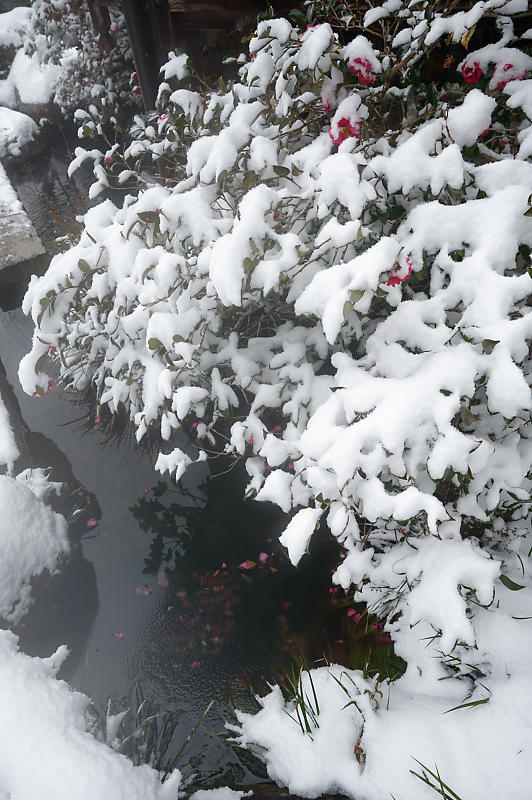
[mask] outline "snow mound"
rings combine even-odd
[[[0,159],[9,156],[21,156],[22,148],[33,141],[38,132],[38,128],[35,122],[27,115],[5,107],[0,107]]]
[[[56,570],[59,559],[69,551],[67,524],[63,517],[48,507],[38,495],[42,491],[41,480],[36,485],[37,492],[32,491],[32,483],[27,481],[27,475],[22,475],[20,480],[7,476],[0,476],[0,507],[2,511],[0,522],[0,616],[12,623],[18,623],[27,612],[31,603],[30,579],[46,570],[52,573]]]
[[[19,651],[17,637],[9,631],[0,631],[0,706],[2,710],[0,725],[0,797],[12,800],[90,800],[101,798],[108,800],[176,800],[181,774],[176,769],[162,785],[158,771],[146,765],[134,766],[128,759],[97,740],[87,729],[86,709],[90,701],[88,697],[71,689],[66,682],[56,679],[56,673],[69,651],[63,645],[49,658],[30,657]]]
[[[24,34],[28,26],[31,14],[31,9],[24,7],[17,7],[7,12],[0,14],[0,47],[21,47],[24,42]]]

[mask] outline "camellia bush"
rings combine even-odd
[[[95,33],[87,5],[83,0],[32,0],[29,27],[24,49],[27,56],[43,65],[54,65],[59,68],[53,99],[63,114],[70,113],[79,106],[86,107],[93,102],[109,116],[109,108],[124,103],[138,105],[138,98],[134,97],[141,92],[135,80],[130,80],[134,66],[132,52],[122,12],[112,6],[108,9],[110,20],[108,31],[103,35]]]
[[[249,497],[275,503],[292,517],[280,539],[294,565],[303,557],[318,524],[326,525],[345,550],[333,579],[380,618],[407,670],[392,684],[335,666],[302,675],[299,695],[290,701],[275,686],[257,716],[240,715],[239,741],[261,753],[273,778],[308,797],[335,790],[357,798],[409,800],[439,795],[472,800],[500,797],[527,798],[532,739],[529,669],[532,658],[530,349],[532,138],[532,29],[522,29],[528,5],[521,0],[493,0],[462,5],[391,0],[359,17],[344,3],[307,3],[307,26],[285,19],[262,20],[249,43],[249,54],[236,60],[237,78],[210,92],[196,89],[184,55],[172,55],[164,69],[155,116],[136,119],[126,148],[113,141],[101,148],[101,123],[91,110],[76,115],[96,148],[78,148],[72,170],[89,158],[95,162],[91,199],[108,194],[86,214],[79,244],[54,258],[47,273],[30,284],[23,307],[36,323],[32,349],[19,366],[24,390],[39,397],[48,385],[47,362],[54,361],[64,384],[77,392],[93,391],[100,409],[128,414],[139,440],[153,430],[163,442],[156,467],[180,477],[190,465],[222,449],[228,458],[246,463]]]

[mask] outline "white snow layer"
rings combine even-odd
[[[42,573],[46,569],[50,572],[55,572],[59,558],[68,552],[69,546],[66,521],[62,516],[56,513],[37,496],[23,475],[20,481],[5,475],[0,477],[0,508],[2,512],[0,520],[0,617],[17,624],[31,605],[30,582],[31,578]]]
[[[90,698],[72,690],[65,681],[57,680],[55,676],[68,651],[64,645],[50,658],[29,657],[18,650],[18,638],[9,631],[0,631],[0,707],[2,711],[0,726],[0,799],[5,800],[91,800],[102,797],[108,800],[176,800],[180,778],[180,771],[176,769],[162,785],[159,773],[146,765],[135,766],[126,758],[95,739],[87,729],[86,711]]]
[[[28,25],[32,10],[28,7],[16,7],[9,11],[0,14],[0,47],[21,47],[24,42],[24,34]]]
[[[7,156],[17,156],[21,155],[21,148],[31,142],[35,137],[38,131],[36,123],[27,115],[5,107],[0,107],[0,158]]]

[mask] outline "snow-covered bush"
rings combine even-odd
[[[225,435],[225,453],[246,463],[250,495],[295,513],[281,538],[293,563],[299,563],[321,519],[346,550],[333,579],[382,617],[407,668],[400,691],[432,697],[427,716],[469,699],[486,701],[504,685],[502,645],[514,659],[516,634],[525,635],[524,585],[530,585],[530,349],[532,133],[532,60],[527,47],[531,35],[514,33],[514,16],[528,10],[523,0],[489,0],[452,14],[441,4],[408,4],[397,0],[367,11],[364,32],[343,45],[327,22],[311,23],[324,4],[312,2],[306,31],[281,18],[261,22],[249,44],[250,58],[240,57],[238,80],[207,93],[165,82],[186,77],[186,56],[173,56],[166,66],[156,118],[136,121],[128,148],[77,150],[73,168],[89,157],[95,161],[92,199],[109,187],[133,187],[119,208],[108,198],[88,212],[79,245],[54,259],[46,275],[32,281],[23,305],[36,324],[32,350],[21,362],[20,377],[26,392],[42,394],[48,357],[56,360],[65,384],[81,392],[92,387],[102,408],[127,410],[140,439],[154,427],[168,443],[156,466],[180,476],[194,460],[205,459]],[[200,451],[195,457],[172,441],[182,428],[196,434]],[[474,50],[474,31],[489,19],[494,41]],[[420,79],[435,54],[443,60],[440,77],[428,85]],[[521,675],[512,685],[515,696],[525,688]],[[524,721],[520,733],[532,743],[529,723]],[[79,120],[98,132],[98,122],[87,117]]]
[[[101,41],[102,37],[94,32],[87,4],[80,0],[32,0],[32,14],[29,21],[29,32],[24,47],[25,52],[18,57],[36,61],[42,66],[54,65],[58,67],[53,99],[63,114],[80,107],[86,107],[98,97],[106,106],[135,102],[128,79],[135,66],[122,12],[113,6],[109,8],[110,24],[106,42]]]

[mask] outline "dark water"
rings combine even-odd
[[[234,720],[233,709],[254,710],[253,689],[266,690],[266,680],[284,680],[294,665],[326,660],[354,667],[388,668],[391,648],[378,642],[380,632],[355,625],[347,615],[348,598],[330,588],[330,572],[340,560],[339,546],[326,535],[316,537],[297,570],[291,566],[277,538],[288,520],[274,505],[242,501],[247,476],[222,460],[193,467],[177,486],[155,473],[149,451],[135,446],[126,435],[115,437],[105,422],[95,424],[93,411],[56,387],[43,398],[30,398],[22,392],[17,379],[18,362],[29,349],[33,327],[18,308],[23,290],[16,290],[0,299],[6,311],[0,311],[0,361],[6,369],[0,387],[23,452],[20,466],[51,466],[51,477],[65,486],[57,507],[71,522],[72,555],[57,576],[37,580],[34,589],[35,605],[19,630],[22,648],[29,653],[46,656],[65,642],[71,651],[60,675],[103,706],[111,694],[122,698],[138,680],[154,711],[176,711],[182,714],[171,749],[177,751],[211,701],[216,701],[183,754],[179,766],[190,762],[209,784],[228,782],[233,785],[255,782],[263,777],[259,763],[224,742],[224,722]],[[57,234],[57,224],[50,225],[50,203],[59,209],[61,220],[73,215],[79,186],[67,189],[65,147],[59,139],[44,159],[17,174],[16,185],[35,226],[49,244]],[[194,445],[185,440],[176,442],[183,450]],[[24,185],[24,173],[32,176]]]
[[[285,672],[295,657],[345,659],[345,640],[340,630],[347,602],[329,596],[329,570],[337,560],[336,546],[329,539],[315,544],[302,569],[292,568],[277,540],[286,520],[272,505],[241,501],[246,477],[234,470],[212,478],[206,464],[192,469],[178,487],[156,475],[149,454],[127,441],[106,440],[106,433],[87,419],[87,411],[56,387],[43,398],[30,398],[21,391],[16,376],[19,359],[28,349],[33,327],[19,309],[0,313],[0,355],[7,377],[11,418],[28,451],[28,464],[53,467],[52,477],[70,484],[63,511],[71,516],[81,509],[72,525],[73,555],[56,578],[37,582],[35,607],[20,630],[22,647],[32,654],[46,655],[65,642],[72,650],[61,676],[102,704],[110,694],[124,695],[137,677],[156,709],[184,711],[175,746],[187,735],[211,700],[217,701],[182,757],[203,757],[201,769],[225,768],[233,782],[253,779],[234,750],[218,739],[234,707],[253,709],[251,686],[264,688],[264,681]],[[227,465],[215,465],[211,471],[223,471]]]

